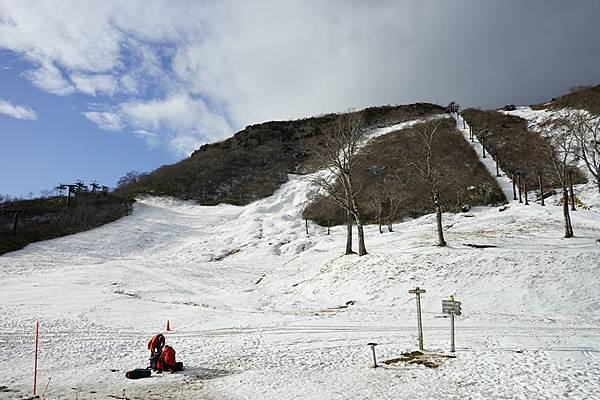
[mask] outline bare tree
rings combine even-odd
[[[573,237],[573,229],[569,209],[569,196],[567,188],[568,182],[568,174],[570,169],[575,167],[579,151],[577,139],[573,128],[574,120],[569,112],[561,115],[548,118],[541,122],[539,126],[542,134],[547,141],[545,152],[547,157],[553,166],[562,188],[563,198],[564,237],[567,238]]]
[[[584,162],[589,172],[595,180],[598,191],[600,192],[600,117],[589,113],[585,111],[575,111],[571,116],[572,127],[578,143],[580,157]]]
[[[387,210],[388,232],[393,232],[393,223],[398,216],[400,209],[400,207],[407,197],[407,190],[405,190],[407,186],[407,182],[397,177],[391,176],[393,177],[386,177],[385,180],[386,185],[384,189],[385,200],[387,204]]]
[[[438,241],[438,246],[443,247],[447,245],[443,235],[442,218],[442,210],[439,192],[441,183],[440,166],[440,160],[436,159],[433,149],[437,138],[436,134],[443,121],[442,119],[437,121],[430,121],[415,128],[414,130],[417,135],[420,147],[414,154],[414,159],[410,164],[415,170],[418,176],[426,182],[430,190],[431,198],[436,210],[436,214]]]
[[[40,198],[44,198],[44,199],[52,197],[52,191],[47,189],[44,189],[40,191]]]
[[[393,224],[399,213],[401,204],[405,201],[408,196],[407,185],[406,179],[400,178],[399,174],[385,171],[385,167],[379,166],[376,168],[372,165],[369,170],[371,176],[367,188],[369,201],[372,208],[376,215],[380,233],[383,233],[383,227],[384,219],[387,224],[388,232],[393,232]]]
[[[369,205],[375,213],[377,217],[378,227],[379,233],[382,234],[383,216],[386,207],[385,196],[386,192],[385,179],[385,166],[377,165],[371,165],[367,168],[367,172],[369,183],[366,188]]]
[[[377,215],[378,229],[380,234],[384,233],[382,227],[383,225],[383,216],[386,205],[384,198],[385,195],[383,189],[376,186],[370,186],[370,190],[368,196],[370,202]]]
[[[358,235],[358,254],[362,256],[367,254],[364,237],[363,221],[358,202],[358,194],[362,191],[363,184],[357,180],[358,156],[359,150],[364,138],[364,132],[361,128],[362,122],[362,113],[351,113],[338,116],[336,128],[324,134],[324,139],[316,151],[327,170],[331,175],[330,177],[319,175],[310,180],[326,192],[338,206],[346,211],[347,225],[347,235],[346,254],[352,254],[352,222],[356,223]]]
[[[141,178],[147,174],[134,170],[129,172],[118,180],[117,185],[118,188],[122,188],[131,185],[138,183],[140,179]]]

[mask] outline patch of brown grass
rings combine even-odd
[[[596,85],[596,86],[584,88],[579,90],[572,91],[571,93],[566,94],[554,99],[549,102],[531,106],[532,109],[549,109],[572,108],[586,110],[594,114],[600,115],[600,85]]]
[[[359,203],[367,223],[377,223],[377,213],[372,194],[386,186],[381,183],[386,177],[395,178],[389,180],[391,188],[403,196],[396,221],[408,216],[414,217],[430,213],[435,211],[430,189],[426,182],[421,179],[410,165],[421,145],[417,135],[417,129],[422,129],[424,125],[418,125],[410,128],[387,134],[372,140],[362,151],[357,163],[360,167],[357,172],[357,181],[365,183],[359,195]],[[437,138],[433,150],[434,159],[441,176],[440,196],[444,211],[459,211],[464,204],[477,205],[496,205],[504,203],[506,200],[496,181],[479,161],[477,155],[458,130],[453,119],[448,118],[443,120],[437,132]],[[328,219],[334,225],[344,223],[344,216],[326,197],[318,199],[307,207],[303,215],[322,225],[326,224]]]
[[[474,109],[467,109],[463,113],[469,125],[473,127],[475,133],[488,129],[491,131],[491,135],[485,139],[486,147],[490,153],[498,154],[500,168],[511,177],[513,171],[519,170],[525,173],[529,190],[538,189],[538,174],[542,173],[545,189],[560,187],[560,182],[545,149],[548,145],[547,141],[538,133],[528,129],[528,123],[525,119],[515,116],[507,115],[494,110],[485,111]],[[578,170],[574,177],[576,183],[585,182],[585,176]]]

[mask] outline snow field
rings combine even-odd
[[[325,229],[311,224],[307,236],[299,213],[311,188],[307,178],[293,176],[271,197],[243,207],[225,205],[205,207],[168,199],[145,198],[136,205],[132,215],[92,231],[40,243],[0,257],[3,325],[0,329],[0,345],[10,357],[0,357],[1,385],[13,391],[0,393],[0,398],[18,399],[31,392],[34,320],[41,320],[39,389],[52,377],[45,397],[91,399],[121,396],[124,388],[127,398],[270,399],[360,399],[364,398],[471,399],[600,398],[600,314],[598,307],[600,257],[598,196],[585,185],[575,188],[589,207],[572,214],[576,238],[563,240],[561,211],[552,198],[546,207],[511,203],[506,211],[482,207],[465,214],[443,214],[449,248],[435,248],[435,217],[431,215],[395,225],[395,232],[380,235],[374,225],[366,228],[367,257],[342,256],[345,227],[336,227],[328,237]],[[407,292],[416,285],[427,289],[423,302],[426,350],[447,352],[449,345],[449,321],[441,315],[441,300],[453,293],[463,304],[464,315],[457,319],[457,357],[434,369],[413,365],[394,365],[372,370],[368,342],[376,341],[379,361],[392,358],[417,347],[414,297]],[[163,330],[168,318],[174,330],[165,335],[187,367],[183,373],[157,375],[137,382],[124,379],[126,369],[147,366],[146,342],[151,335]],[[498,247],[475,249],[464,244],[486,244]]]

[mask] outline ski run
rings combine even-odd
[[[443,215],[448,248],[435,247],[435,215],[429,215],[394,225],[394,232],[379,233],[376,226],[366,226],[367,257],[343,256],[346,227],[334,227],[328,236],[325,228],[310,224],[307,236],[301,213],[312,187],[306,176],[293,176],[272,196],[246,206],[223,205],[208,207],[166,198],[141,198],[130,216],[91,231],[39,243],[0,257],[2,302],[0,399],[28,398],[33,381],[35,321],[40,321],[38,392],[48,399],[165,399],[600,399],[600,212],[600,198],[592,183],[574,187],[584,206],[572,213],[575,238],[562,239],[562,211],[557,198],[549,198],[544,208],[534,201],[528,207],[511,200],[503,213],[496,207],[477,207],[465,213]],[[407,292],[417,286],[427,290],[422,298],[425,351],[434,354],[449,354],[449,320],[441,313],[441,301],[451,295],[462,302],[463,315],[456,318],[456,358],[441,358],[439,368],[401,362],[382,364],[417,348],[415,297]],[[162,331],[187,368],[183,372],[136,380],[125,380],[126,370],[148,366],[147,340]],[[537,112],[521,108],[514,113],[534,121]],[[379,368],[373,368],[369,342],[375,342]],[[505,193],[513,188],[502,172],[498,182]],[[468,130],[459,119],[456,125],[468,141]],[[495,177],[495,168],[488,157],[484,163]],[[394,129],[384,128],[379,134],[397,134]],[[164,332],[168,320],[173,331]]]

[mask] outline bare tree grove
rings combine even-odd
[[[595,182],[598,190],[600,193],[600,116],[594,115],[584,111],[576,111],[571,114],[571,127],[578,143],[579,157],[584,163]]]
[[[346,254],[352,254],[352,222],[356,224],[358,236],[358,254],[362,256],[367,254],[364,235],[363,221],[359,205],[358,196],[364,186],[363,182],[358,181],[356,172],[358,167],[357,163],[360,146],[364,140],[364,132],[362,128],[362,113],[351,113],[338,116],[335,129],[324,134],[323,139],[315,151],[330,175],[326,176],[321,174],[311,179],[313,183],[326,192],[337,205],[346,211],[347,235]]]
[[[418,176],[426,182],[430,190],[431,198],[436,210],[436,218],[438,242],[437,245],[444,248],[447,245],[444,237],[442,222],[442,209],[440,196],[441,176],[440,169],[442,161],[436,158],[433,150],[436,143],[438,129],[444,120],[439,120],[435,122],[430,121],[415,128],[419,142],[420,148],[416,150],[414,159],[410,164],[415,170]]]
[[[540,123],[541,133],[547,141],[545,152],[548,159],[552,164],[557,177],[560,182],[563,196],[562,200],[564,225],[564,237],[567,238],[573,237],[573,229],[569,209],[568,175],[570,170],[575,169],[578,161],[578,155],[580,151],[578,142],[574,127],[574,120],[569,112],[558,116],[548,118]]]

